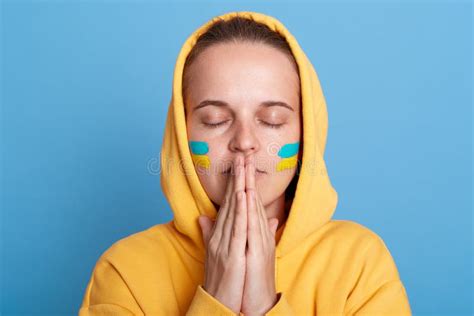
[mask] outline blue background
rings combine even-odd
[[[269,14],[281,20],[294,35],[311,60],[319,75],[329,108],[329,129],[326,158],[330,178],[339,195],[339,203],[334,218],[354,220],[370,228],[381,236],[393,255],[406,288],[414,314],[472,314],[472,263],[472,4],[468,2],[358,2],[251,2],[126,2],[4,1],[2,7],[2,118],[1,122],[2,186],[1,214],[2,268],[1,293],[3,314],[76,314],[96,260],[114,241],[157,224],[172,220],[172,213],[160,189],[158,163],[176,56],[188,35],[213,16],[232,10],[251,10]]]

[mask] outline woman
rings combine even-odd
[[[326,104],[316,72],[295,39],[280,21],[267,15],[247,11],[227,13],[213,18],[195,31],[186,41],[179,54],[175,67],[172,98],[167,117],[161,160],[161,185],[174,214],[173,222],[157,225],[116,242],[98,260],[87,288],[79,315],[237,315],[339,315],[343,314],[412,315],[406,293],[393,259],[382,239],[369,229],[355,222],[331,219],[337,204],[337,194],[330,182],[323,157],[327,134],[328,120]]]

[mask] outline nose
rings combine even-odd
[[[231,152],[236,153],[242,153],[247,156],[258,151],[260,146],[259,147],[259,142],[255,132],[249,124],[241,123],[234,129],[234,134],[229,144]]]

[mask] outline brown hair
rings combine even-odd
[[[259,43],[266,44],[277,49],[285,54],[293,65],[299,77],[298,66],[288,43],[284,37],[278,33],[272,30],[266,25],[248,18],[237,16],[226,21],[222,19],[216,22],[204,33],[200,35],[187,57],[184,66],[183,74],[182,95],[184,96],[188,87],[189,77],[189,71],[187,71],[191,65],[203,51],[213,45],[221,43],[236,43],[240,42]]]
[[[285,54],[293,65],[299,77],[298,66],[287,40],[280,34],[272,30],[266,25],[249,18],[239,16],[235,16],[228,20],[221,19],[211,25],[212,26],[199,36],[196,42],[187,57],[184,65],[182,90],[183,100],[188,88],[189,76],[189,67],[203,51],[213,45],[224,43],[237,43],[241,42],[258,43],[266,44],[277,49]],[[295,192],[300,170],[300,160],[298,162],[296,174],[290,183],[285,192],[287,200],[292,200]]]

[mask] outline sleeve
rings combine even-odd
[[[287,315],[291,316],[292,315],[296,315],[286,298],[286,295],[281,292],[276,294],[278,298],[277,302],[265,315],[271,316],[282,315]]]
[[[191,316],[195,316],[222,315],[230,315],[234,316],[239,315],[219,301],[205,290],[202,285],[198,285],[195,294],[186,314],[186,315]]]
[[[79,311],[79,316],[87,316],[138,315],[145,315],[141,309],[131,291],[119,272],[108,260],[102,258],[98,260],[86,289],[82,304]]]
[[[204,290],[201,284],[197,288],[195,295],[187,312],[186,315],[193,316],[206,315],[236,315],[243,316],[243,313],[236,314],[230,309]],[[295,314],[286,299],[286,296],[281,293],[277,293],[278,297],[278,301],[265,315],[273,316],[280,315],[286,315],[290,316]]]
[[[391,254],[382,239],[377,234],[371,243],[370,243],[364,256],[360,274],[353,289],[350,293],[346,302],[344,314],[353,315],[411,315],[411,310],[406,291],[400,278],[399,273]]]

